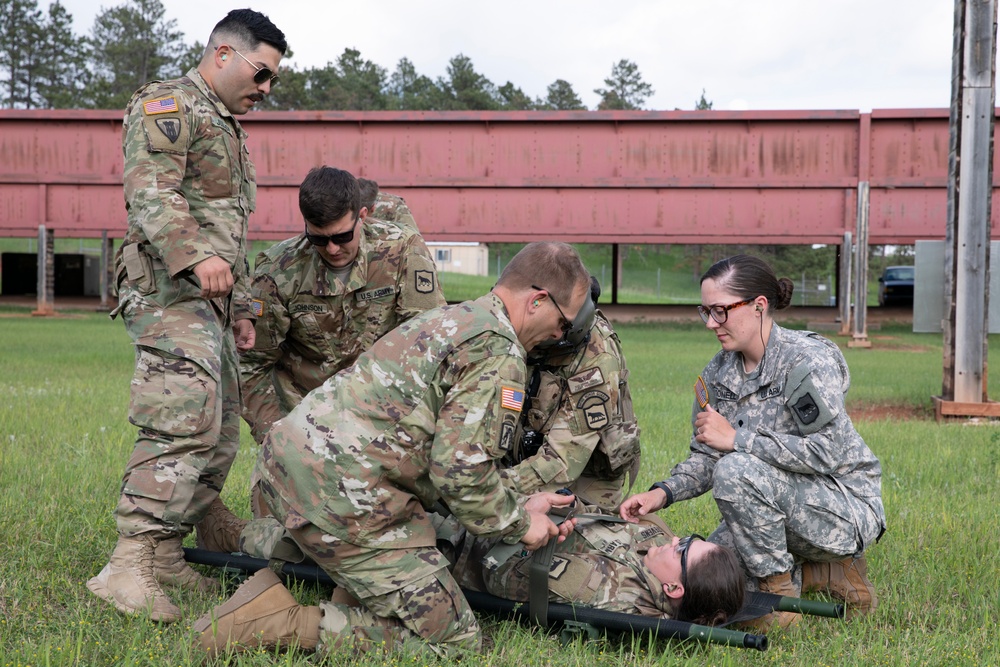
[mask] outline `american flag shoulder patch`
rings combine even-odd
[[[524,400],[524,391],[504,386],[501,386],[501,407],[521,412]]]
[[[262,317],[264,308],[264,304],[262,300],[256,299],[251,299],[250,304],[251,310],[256,317]]]
[[[143,104],[143,108],[145,115],[153,115],[173,112],[177,112],[179,109],[175,96],[168,97],[149,101]]]

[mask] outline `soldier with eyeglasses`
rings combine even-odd
[[[778,279],[766,261],[740,254],[717,262],[702,277],[700,315],[723,348],[704,369],[696,387],[689,458],[674,467],[669,478],[624,501],[619,514],[632,522],[652,512],[711,490],[723,520],[708,540],[732,547],[762,591],[798,598],[802,592],[822,590],[846,602],[848,616],[871,613],[877,605],[877,594],[867,575],[866,549],[878,541],[885,529],[880,462],[853,426],[843,402],[851,381],[846,361],[836,344],[813,332],[788,330],[774,323],[773,312],[789,306],[794,284],[787,278]],[[776,612],[753,624],[755,629],[765,629],[773,623],[785,628],[799,620],[797,613]]]
[[[181,620],[181,611],[162,589],[162,585],[209,592],[218,585],[185,565],[181,543],[218,496],[237,453],[240,415],[238,353],[255,345],[246,256],[247,221],[255,208],[256,173],[246,145],[246,134],[235,116],[244,115],[269,93],[287,44],[283,33],[264,15],[246,8],[231,12],[214,27],[199,65],[179,79],[145,84],[130,99],[123,122],[124,194],[129,227],[116,258],[116,282],[120,302],[111,317],[121,314],[135,349],[135,373],[131,381],[129,419],[139,430],[132,455],[126,466],[115,516],[119,539],[107,565],[86,584],[91,591],[123,612],[166,623]]]

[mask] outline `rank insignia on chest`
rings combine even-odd
[[[252,299],[250,303],[251,312],[253,313],[255,317],[262,317],[264,308],[264,304],[262,300]]]
[[[166,113],[177,112],[179,108],[175,97],[172,96],[144,102],[143,107],[144,115],[153,115]]]
[[[524,395],[524,391],[504,386],[501,389],[501,407],[519,412],[523,409]]]

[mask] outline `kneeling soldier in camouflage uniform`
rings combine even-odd
[[[379,338],[413,316],[445,304],[431,256],[415,226],[406,227],[368,217],[357,179],[346,171],[326,166],[310,170],[299,188],[299,207],[305,222],[305,232],[272,247],[258,257],[251,290],[251,302],[256,314],[256,346],[241,357],[244,416],[256,441],[261,443],[272,424],[290,411],[311,391],[354,361]],[[254,522],[237,519],[219,499],[198,527],[198,546],[212,551],[266,553],[268,558],[285,533],[271,518],[260,518],[266,513],[255,491],[253,497]]]
[[[212,655],[230,645],[255,646],[294,641],[305,647],[344,647],[361,650],[415,643],[443,654],[480,648],[480,633],[475,617],[436,547],[436,534],[426,510],[440,500],[472,534],[499,537],[533,551],[561,532],[545,514],[525,508],[523,498],[502,485],[496,462],[513,444],[526,381],[525,352],[545,340],[561,338],[589,297],[589,276],[576,251],[559,243],[531,243],[511,260],[491,293],[476,300],[433,310],[410,320],[380,339],[351,366],[314,391],[267,435],[258,463],[264,500],[301,550],[365,606],[353,607],[331,602],[318,607],[300,607],[268,569],[249,579],[230,600],[195,623],[199,644]],[[562,528],[563,536],[573,527],[569,521]]]
[[[639,430],[633,410],[628,381],[629,373],[618,337],[602,313],[597,311],[587,318],[584,326],[570,330],[562,340],[538,346],[529,356],[529,380],[526,401],[516,446],[503,463],[508,467],[501,472],[507,485],[523,494],[569,488],[582,502],[616,512],[625,492],[626,482],[637,474],[640,461]],[[596,278],[592,278],[591,311],[596,307],[601,290]]]
[[[771,311],[789,306],[794,286],[788,278],[777,279],[771,267],[758,258],[740,255],[717,262],[702,276],[700,314],[723,348],[704,369],[692,412],[692,432],[689,458],[674,467],[669,478],[646,492],[627,499],[621,506],[621,517],[634,521],[650,512],[712,490],[723,521],[709,540],[734,547],[747,573],[756,578],[761,591],[798,598],[801,591],[822,589],[847,602],[848,615],[871,612],[878,601],[868,576],[864,551],[878,540],[885,528],[880,462],[854,428],[843,402],[851,381],[846,361],[836,344],[812,332],[786,330],[775,323]],[[753,624],[758,630],[775,623],[784,628],[799,621],[799,614],[778,611]],[[802,588],[793,579],[793,567],[803,562]]]

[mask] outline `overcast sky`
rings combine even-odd
[[[287,36],[295,67],[321,66],[333,61],[349,46],[391,73],[402,56],[411,59],[418,72],[434,79],[445,76],[448,61],[457,54],[468,55],[477,71],[499,86],[510,81],[532,97],[545,97],[547,86],[559,78],[569,81],[588,108],[594,108],[599,98],[595,93],[620,59],[632,60],[656,92],[646,103],[646,109],[692,109],[703,91],[718,110],[947,108],[949,99],[954,2],[950,0],[508,0],[496,3],[473,0],[358,0],[352,4],[335,0],[270,0],[249,5],[267,14]],[[206,41],[213,25],[231,9],[245,7],[248,1],[164,0],[168,18],[175,19],[187,42]],[[61,0],[73,16],[77,34],[90,34],[94,19],[102,9],[124,4],[115,0]]]

